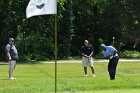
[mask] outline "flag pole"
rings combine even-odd
[[[55,14],[55,93],[57,93],[57,14]]]

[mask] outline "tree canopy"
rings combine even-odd
[[[61,58],[67,58],[71,56],[80,56],[80,50],[84,40],[88,39],[93,46],[95,51],[94,52],[95,55],[99,53],[100,49],[99,47],[102,42],[108,45],[114,45],[119,51],[128,50],[135,50],[140,51],[139,46],[140,48],[140,37],[139,39],[140,33],[140,11],[139,0],[57,0],[58,4],[58,15],[57,13],[58,19],[58,57]],[[12,37],[16,39],[16,45],[18,49],[21,60],[27,59],[36,60],[45,60],[54,58],[54,16],[52,15],[31,17],[31,18],[27,20],[25,15],[25,11],[29,0],[0,0],[0,27],[1,31],[0,36],[0,49],[1,53],[0,57],[2,61],[5,57],[5,52],[4,48],[7,42],[9,37]]]

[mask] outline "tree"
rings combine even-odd
[[[65,1],[64,4],[64,9],[62,13],[61,12],[61,16],[59,20],[59,21],[58,25],[59,23],[58,29],[59,27],[59,34],[58,32],[59,36],[58,40],[59,44],[59,53],[60,57],[64,58],[68,58],[71,54],[70,47],[71,49],[71,44],[72,36],[74,31],[73,26],[74,15],[73,14],[73,10],[72,5],[73,7],[73,1],[71,0],[67,0],[69,1]]]

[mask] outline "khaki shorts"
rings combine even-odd
[[[10,61],[8,61],[9,65],[9,70],[14,70],[16,66],[16,61],[14,60]]]
[[[93,61],[92,57],[90,58],[82,57],[82,66],[85,67],[89,67],[87,66],[92,67],[93,67]]]

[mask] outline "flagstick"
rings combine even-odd
[[[57,14],[55,14],[55,93],[57,93]]]

